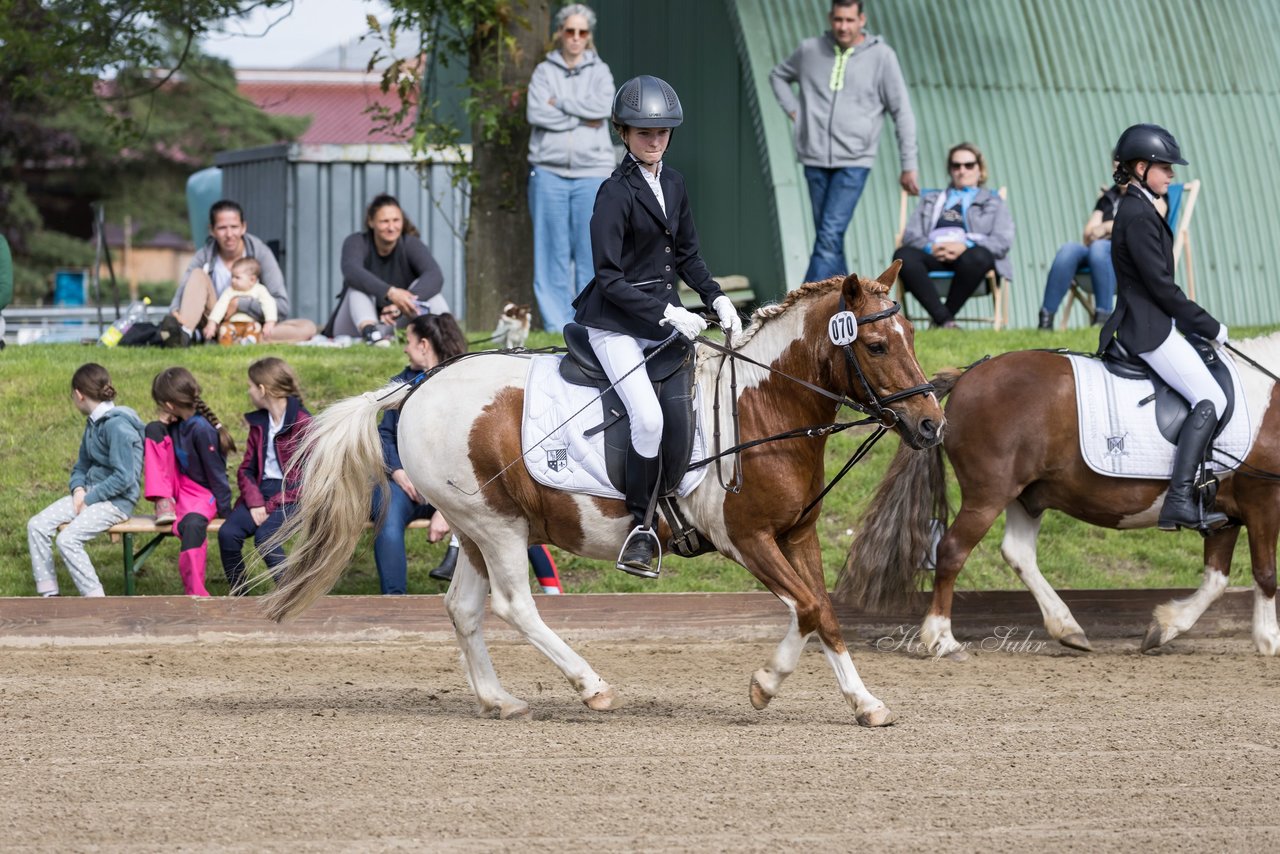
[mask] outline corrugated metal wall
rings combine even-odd
[[[1276,180],[1268,170],[1280,147],[1280,8],[1273,0],[1127,0],[1121,4],[1104,0],[975,0],[957,5],[923,0],[867,0],[868,30],[883,35],[898,53],[911,93],[920,133],[922,185],[945,183],[944,157],[947,147],[962,139],[978,143],[991,163],[991,186],[1006,185],[1018,232],[1015,246],[1014,325],[1033,325],[1049,264],[1060,243],[1077,239],[1100,185],[1108,182],[1110,149],[1123,127],[1142,120],[1164,124],[1176,133],[1192,165],[1179,169],[1179,180],[1203,180],[1192,229],[1198,300],[1228,324],[1274,322],[1280,318],[1280,290],[1271,286],[1266,264],[1275,229]],[[767,150],[772,205],[788,282],[803,274],[812,238],[807,196],[790,140],[790,126],[768,87],[767,72],[804,38],[825,30],[828,0],[727,0],[739,41],[761,145]],[[898,214],[896,145],[888,122],[876,165],[846,241],[849,258],[859,272],[877,274],[890,258]]]
[[[731,28],[727,24],[724,0],[655,0],[641,4],[620,0],[588,1],[599,17],[594,39],[600,55],[608,63],[617,85],[638,74],[654,74],[667,80],[678,91],[687,120],[674,137],[666,160],[685,176],[704,256],[714,275],[740,274],[748,276],[757,294],[776,295],[786,292],[776,260],[775,231],[768,215],[768,196],[762,152],[757,144]]]
[[[404,145],[302,145],[292,144],[221,153],[215,162],[223,170],[223,194],[242,203],[251,233],[280,248],[281,261],[295,316],[305,316],[323,325],[332,310],[342,284],[339,256],[342,242],[350,234],[363,228],[365,207],[374,196],[385,191],[396,196],[444,271],[446,297],[455,313],[466,317],[464,239],[468,201],[464,190],[451,185],[448,162],[432,163],[421,173]]]

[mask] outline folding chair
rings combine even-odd
[[[992,315],[971,318],[957,317],[956,322],[990,323],[996,331],[1008,326],[1011,309],[1011,296],[1008,284],[992,269],[970,298],[992,296]],[[896,249],[901,247],[908,216],[909,195],[904,189],[901,193],[899,222],[894,245]],[[954,272],[947,270],[929,272],[929,276],[937,288],[940,295],[945,301]],[[897,284],[897,299],[907,315],[906,290],[900,278]],[[999,198],[1007,201],[1007,188],[1002,186],[998,191]],[[921,189],[922,197],[931,190]]]
[[[1189,230],[1201,181],[1197,179],[1185,184],[1170,184],[1167,193],[1168,211],[1167,218],[1174,235],[1173,257],[1175,272],[1182,255],[1186,255],[1186,288],[1189,299],[1195,300],[1195,283]],[[1088,319],[1092,320],[1095,310],[1094,294],[1091,271],[1085,266],[1078,269],[1067,295],[1067,301],[1060,326],[1064,330],[1068,327],[1072,306],[1078,300],[1086,310]]]

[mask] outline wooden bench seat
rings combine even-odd
[[[172,536],[172,523],[157,524],[154,515],[136,515],[107,529],[112,542],[123,542],[123,558],[125,578],[125,595],[133,595],[135,591],[135,579],[147,557],[155,550],[165,537]],[[215,534],[225,521],[219,517],[209,521],[208,534]],[[147,542],[135,550],[133,539],[137,534],[152,535]],[[408,528],[428,528],[430,523],[428,519],[417,519],[409,523]],[[372,529],[372,522],[365,522],[366,529]]]

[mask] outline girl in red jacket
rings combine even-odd
[[[260,552],[265,541],[278,530],[297,497],[298,483],[295,475],[287,476],[290,461],[306,432],[311,416],[303,404],[297,375],[285,361],[276,357],[267,357],[253,362],[248,369],[248,397],[256,410],[245,415],[249,430],[245,453],[236,475],[241,497],[218,533],[222,565],[233,596],[247,593],[243,553],[244,542],[252,534]],[[262,556],[268,567],[273,569],[285,559],[284,548],[278,547]]]

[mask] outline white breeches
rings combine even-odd
[[[606,374],[615,387],[629,415],[631,444],[642,457],[655,458],[659,453],[663,429],[663,415],[657,398],[644,366],[644,349],[658,346],[663,342],[636,338],[629,335],[588,327],[589,341]]]
[[[1226,396],[1192,345],[1180,334],[1171,328],[1170,334],[1161,345],[1152,351],[1139,354],[1143,360],[1193,407],[1201,401],[1208,400],[1214,404],[1217,418],[1222,418],[1226,407]]]

